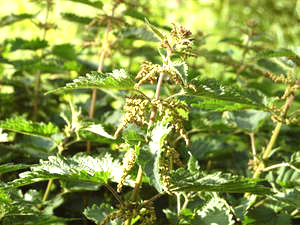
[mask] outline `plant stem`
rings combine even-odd
[[[106,32],[104,38],[102,47],[100,51],[100,56],[97,72],[102,72],[104,61],[105,57],[109,47],[108,40],[109,33],[111,29],[111,21],[109,21],[106,28]],[[97,90],[95,87],[92,91],[91,103],[89,113],[89,117],[91,120],[94,116],[95,106],[97,91]],[[86,150],[89,154],[91,151],[91,142],[87,142],[87,146]],[[114,14],[114,10],[113,9],[112,15]]]
[[[35,76],[34,96],[33,103],[33,120],[36,121],[38,120],[38,112],[40,100],[39,97],[41,82],[41,72],[42,71],[38,70]],[[47,27],[51,2],[51,0],[47,0],[46,11],[45,19],[44,22],[45,26],[44,26],[42,39],[43,41],[46,40],[46,35],[48,30]],[[43,55],[42,53],[41,55]]]
[[[105,186],[114,196],[120,203],[123,207],[124,205],[124,203],[118,194],[109,184],[105,184]]]
[[[258,160],[257,159],[256,154],[257,156],[257,153],[255,145],[255,139],[253,131],[252,133],[249,133],[249,135],[251,143],[251,147],[254,161]]]
[[[132,193],[131,197],[131,201],[136,202],[138,195],[139,190],[142,183],[143,171],[141,166],[139,166],[138,173],[136,179],[135,187]],[[124,225],[130,225],[131,223],[131,219],[132,219],[131,217],[129,218],[125,221]]]
[[[263,172],[264,168],[264,161],[268,159],[271,151],[276,141],[279,134],[282,123],[280,122],[279,121],[276,125],[275,129],[272,131],[272,135],[270,140],[264,153],[263,152],[262,160],[259,164],[255,171],[253,175],[253,178],[259,178],[260,174]],[[294,99],[294,95],[290,95],[287,99],[283,108],[281,116],[283,117],[281,118],[285,118],[290,107]],[[298,85],[300,85],[300,77],[299,77],[296,82],[295,84]]]
[[[163,71],[162,73],[160,73],[159,79],[157,84],[155,96],[155,99],[159,99],[159,96],[163,80],[164,75]],[[156,113],[156,109],[157,108],[153,107],[150,117],[149,127],[151,127],[154,123],[154,121]]]
[[[45,202],[47,199],[51,190],[51,187],[54,179],[50,179],[48,182],[47,187],[44,194],[42,201],[43,202]]]

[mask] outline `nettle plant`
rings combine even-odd
[[[6,132],[10,131],[39,138],[38,143],[46,146],[54,154],[36,164],[17,164],[7,163],[0,166],[0,174],[6,182],[0,182],[0,219],[3,224],[63,224],[88,223],[87,219],[98,224],[243,224],[293,224],[292,220],[299,217],[299,152],[282,139],[280,143],[283,147],[274,148],[282,126],[294,133],[300,121],[296,94],[300,84],[300,80],[297,76],[300,57],[298,48],[267,51],[260,45],[255,45],[258,35],[254,30],[255,24],[251,20],[243,31],[248,36],[245,45],[238,39],[229,38],[220,41],[238,46],[242,53],[240,60],[225,52],[200,48],[199,43],[203,45],[204,35],[195,40],[191,32],[182,26],[173,24],[170,33],[165,33],[145,19],[146,28],[123,28],[127,23],[114,15],[114,11],[123,1],[114,1],[111,14],[88,21],[89,25],[106,24],[103,44],[99,50],[100,60],[97,70],[75,79],[63,87],[48,91],[47,96],[64,93],[76,89],[93,89],[89,119],[85,119],[80,109],[71,100],[69,104],[70,110],[60,114],[66,125],[60,127],[52,123],[33,122],[18,116],[1,121],[0,141],[6,140]],[[124,36],[139,39],[157,41],[158,59],[142,61],[136,74],[130,73],[125,69],[114,69],[110,72],[103,72],[104,59],[111,50],[120,48],[124,43],[110,42],[109,35],[113,26]],[[219,63],[228,68],[242,80],[242,87],[233,82],[227,84],[211,78],[201,78],[198,70],[203,67],[190,58],[204,57],[207,62]],[[102,123],[93,121],[95,103],[96,89],[102,90],[122,102],[122,111],[115,110],[114,115],[105,115]],[[258,83],[256,88],[251,88],[249,74],[256,74],[281,85],[277,90],[281,97],[270,96]],[[76,196],[77,191],[83,194],[83,199],[73,199],[76,205],[80,202],[82,211],[68,215],[58,213],[65,203],[67,196]],[[74,145],[90,140],[104,145],[94,150],[93,145],[79,146],[81,150],[72,156],[68,153]],[[63,14],[70,20],[87,23],[86,19],[72,14]],[[20,146],[1,145],[1,148],[11,150]],[[41,188],[36,182],[48,181],[47,186]],[[24,170],[12,178],[6,175],[20,170]],[[33,106],[38,108],[38,101],[33,100]],[[35,69],[38,78],[42,71]],[[129,56],[134,51],[127,46],[129,51]],[[250,137],[249,147],[245,137]],[[229,156],[234,161],[226,161]],[[86,219],[77,219],[83,215]],[[95,41],[88,44],[95,46]],[[189,67],[189,60],[194,63]],[[278,151],[287,148],[285,152]],[[93,199],[88,197],[93,194]]]

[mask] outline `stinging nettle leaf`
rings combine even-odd
[[[0,175],[6,173],[15,171],[28,168],[30,167],[29,165],[21,164],[16,164],[9,163],[1,165],[0,166]]]
[[[154,34],[143,27],[128,27],[130,28],[125,28],[121,30],[118,34],[118,35],[120,38],[137,40],[150,41],[154,42],[158,42],[161,40],[157,38],[156,35],[152,35]]]
[[[91,23],[93,19],[92,17],[86,17],[80,16],[76,14],[72,13],[61,13],[62,18],[71,22],[75,22],[81,24],[87,25]]]
[[[134,89],[135,81],[133,76],[129,74],[125,71],[126,70],[121,69],[119,70],[115,70],[111,73],[104,73],[96,72],[94,71],[88,74],[84,77],[82,76],[76,79],[71,83],[66,84],[66,86],[61,88],[56,89],[46,93],[46,94],[59,91],[65,91],[77,89],[91,88],[104,89],[110,89],[125,90]]]
[[[213,174],[206,174],[199,172],[191,172],[185,169],[181,168],[171,172],[170,177],[171,177],[170,182],[171,185],[170,188],[171,191],[183,191],[187,192],[196,191],[217,192],[238,193],[243,193],[266,194],[270,194],[272,193],[271,189],[266,187],[262,185],[257,184],[257,180],[253,179],[235,176],[228,174],[222,174],[221,172],[217,172]]]
[[[31,167],[31,171],[28,171],[20,174],[20,178],[13,181],[9,183],[9,188],[14,188],[30,184],[41,181],[52,179],[58,179],[70,181],[87,182],[102,185],[110,181],[118,182],[121,178],[122,174],[122,166],[119,161],[115,160],[108,154],[106,154],[101,157],[94,157],[87,155],[83,153],[79,153],[70,158],[65,157],[61,156],[50,156],[47,161],[41,160],[39,164]],[[126,185],[133,185],[133,181],[127,181]]]
[[[223,84],[215,79],[208,78],[210,79],[193,80],[192,84],[197,88],[197,92],[189,88],[185,89],[185,90],[189,96],[196,96],[201,97],[207,99],[215,99],[230,102],[231,104],[238,103],[236,107],[241,108],[251,108],[255,109],[268,110],[267,105],[269,101],[267,97],[261,93],[255,90],[242,90],[236,87],[232,87]],[[190,102],[195,103],[196,99],[190,99]],[[199,104],[201,108],[201,101]],[[215,106],[211,107],[215,109]],[[224,103],[222,102],[216,102],[219,103]]]
[[[104,203],[99,206],[94,204],[92,207],[87,207],[89,208],[84,209],[83,214],[89,219],[93,221],[97,224],[102,224],[103,221],[107,216],[115,211],[113,207],[107,204],[104,204]],[[119,218],[110,221],[105,224],[112,225],[117,225],[122,223],[122,222]]]
[[[36,50],[44,48],[48,46],[48,42],[46,40],[42,40],[38,38],[37,39],[27,40],[20,38],[16,38],[15,40],[11,40],[8,42],[12,45],[10,50],[12,51],[21,50]]]
[[[71,2],[79,3],[91,6],[96,8],[101,9],[103,8],[103,3],[101,1],[87,0],[66,0],[69,1],[73,1]]]
[[[47,138],[51,138],[52,135],[57,133],[59,132],[59,128],[51,123],[46,124],[41,122],[36,122],[28,121],[21,117],[14,117],[16,118],[12,118],[5,120],[0,121],[0,128],[10,130],[15,132],[33,136],[38,136]]]
[[[13,14],[5,16],[1,18],[0,19],[0,27],[1,27],[13,24],[14,23],[27,19],[31,19],[35,17],[35,15],[34,14],[30,14],[24,13],[22,14]]]
[[[151,24],[150,23],[147,19],[146,17],[145,20],[146,24],[151,31],[161,40],[165,39],[165,37],[156,27]]]
[[[171,128],[166,125],[161,124],[160,122],[152,131],[151,136],[151,141],[149,142],[149,146],[143,146],[141,150],[141,152],[138,157],[138,162],[142,167],[145,173],[150,179],[150,184],[151,184],[155,187],[158,192],[162,192],[163,190],[163,186],[161,182],[159,170],[159,161],[163,142],[166,137],[171,130]]]

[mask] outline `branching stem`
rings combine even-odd
[[[278,122],[276,125],[275,129],[273,130],[272,135],[266,149],[264,153],[263,152],[262,160],[259,164],[254,173],[253,178],[259,178],[260,174],[264,171],[264,161],[268,159],[271,152],[279,134],[282,124],[281,122]],[[281,115],[284,119],[285,118],[290,107],[294,99],[294,95],[290,95],[287,99],[283,108],[283,110]],[[300,84],[300,77],[299,77],[296,82],[296,86]]]

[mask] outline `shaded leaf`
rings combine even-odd
[[[66,0],[69,1],[73,1],[71,2],[79,3],[87,5],[100,9],[102,9],[103,5],[104,4],[100,1],[90,0]]]
[[[31,19],[35,17],[35,15],[34,14],[30,14],[25,13],[21,14],[13,14],[5,16],[0,19],[0,27],[1,27],[13,24],[14,23],[27,19]]]
[[[44,40],[38,39],[40,38],[30,40],[26,40],[21,38],[16,38],[15,40],[11,40],[8,42],[12,45],[10,50],[13,51],[20,50],[18,49],[31,50],[35,50],[44,48],[48,46],[48,42]]]
[[[0,174],[2,174],[15,171],[31,167],[29,165],[21,164],[16,164],[8,163],[6,164],[0,165]]]
[[[57,45],[53,46],[52,51],[53,54],[62,58],[70,60],[75,60],[77,56],[76,52],[73,45],[69,44],[59,44],[61,45]]]
[[[137,40],[150,41],[157,42],[161,41],[155,36],[157,35],[152,35],[154,34],[143,27],[128,27],[130,28],[125,28],[121,30],[118,34],[118,35],[120,38]]]
[[[229,116],[229,120],[236,123],[238,127],[239,128],[246,131],[247,132],[252,133],[256,133],[265,120],[269,117],[269,113],[255,110],[244,110],[246,111],[242,111],[230,112],[228,118]]]
[[[84,215],[89,219],[93,221],[97,224],[102,224],[102,222],[107,216],[115,211],[113,207],[107,204],[104,204],[104,203],[99,206],[95,205],[95,204],[90,207],[86,208],[83,212]],[[112,225],[118,225],[122,223],[122,221],[118,218],[114,220],[111,220],[105,224]]]
[[[244,107],[248,106],[250,108],[258,109],[267,110],[267,105],[269,101],[265,95],[256,91],[252,90],[242,90],[236,87],[225,85],[215,79],[203,79],[201,80],[195,80],[191,83],[196,86],[197,92],[189,88],[185,89],[188,95],[193,96],[206,97],[204,98],[214,99],[231,102],[232,103],[239,103],[238,108],[242,105]],[[189,102],[195,103],[196,99],[191,98]],[[223,102],[218,102],[221,103]]]
[[[71,22],[75,22],[81,24],[87,25],[91,23],[93,19],[92,17],[81,16],[73,13],[61,13],[61,15],[64,19],[69,21]]]
[[[193,191],[219,192],[238,193],[243,193],[247,192],[257,194],[270,194],[272,193],[270,189],[262,185],[257,184],[257,180],[253,179],[235,176],[228,174],[222,174],[221,172],[217,172],[213,174],[206,174],[198,172],[199,173],[192,173],[189,171],[182,168],[171,172],[170,176],[171,178],[170,182],[171,184],[170,190],[175,191],[184,191],[188,192]]]
[[[59,128],[51,123],[45,124],[41,122],[34,122],[28,121],[21,117],[14,117],[16,118],[11,118],[4,121],[0,121],[0,128],[10,130],[15,132],[33,136],[38,136],[47,138],[51,138],[52,135],[57,133],[59,132]]]

